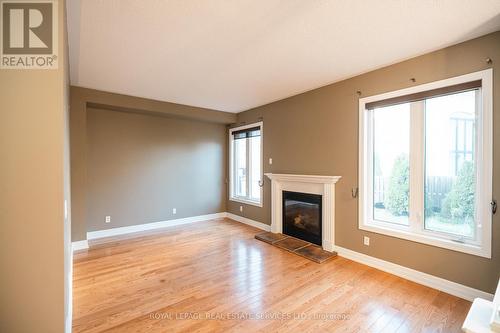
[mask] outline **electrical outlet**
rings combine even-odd
[[[269,158],[269,165],[272,165],[273,161],[272,158]]]
[[[243,207],[241,204],[239,210],[240,208],[240,212],[243,212]]]
[[[106,216],[105,219],[105,223],[110,223],[111,221],[111,216]]]
[[[172,211],[172,212],[175,216],[176,212],[176,208],[173,208]]]
[[[364,236],[364,241],[363,239],[364,245],[369,246],[370,244],[370,238],[366,236]]]

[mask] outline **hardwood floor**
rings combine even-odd
[[[324,332],[458,332],[470,306],[469,302],[349,260],[338,257],[321,265],[254,239],[259,230],[227,219],[222,219],[158,230],[138,235],[90,242],[91,249],[74,254],[73,303],[73,332]]]

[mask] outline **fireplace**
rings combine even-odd
[[[306,175],[280,174],[266,173],[265,175],[271,180],[271,232],[276,233],[285,233],[284,225],[285,225],[284,205],[283,196],[285,191],[314,194],[321,198],[320,214],[321,232],[321,241],[320,243],[323,249],[330,252],[334,252],[335,248],[335,185],[341,177],[337,176]]]
[[[283,233],[322,246],[322,196],[317,194],[303,193],[300,192],[282,191],[283,211]]]

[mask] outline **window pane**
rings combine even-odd
[[[246,149],[246,143],[247,139],[239,139],[234,141],[234,196],[246,196],[247,192],[246,181],[247,177],[246,156],[247,156]]]
[[[428,99],[425,103],[425,229],[454,234],[467,237],[474,237],[475,195],[475,158],[474,154],[475,138],[475,125],[476,91],[470,91]]]
[[[261,137],[259,136],[249,138],[250,150],[251,153],[250,158],[251,168],[250,166],[251,171],[250,184],[250,198],[253,200],[260,201],[261,187],[258,185],[261,180]]]
[[[410,104],[406,103],[393,106],[378,108],[373,110],[373,202],[374,211],[373,214],[375,220],[389,222],[408,226],[409,198],[409,150],[410,128]]]

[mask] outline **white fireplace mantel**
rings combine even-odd
[[[290,191],[322,195],[322,246],[324,250],[333,252],[335,248],[335,183],[342,177],[338,176],[306,175],[282,174],[264,173],[271,181],[271,196],[272,203],[271,208],[272,212],[271,225],[271,231],[274,233],[282,233],[283,229],[282,212],[282,191]]]

